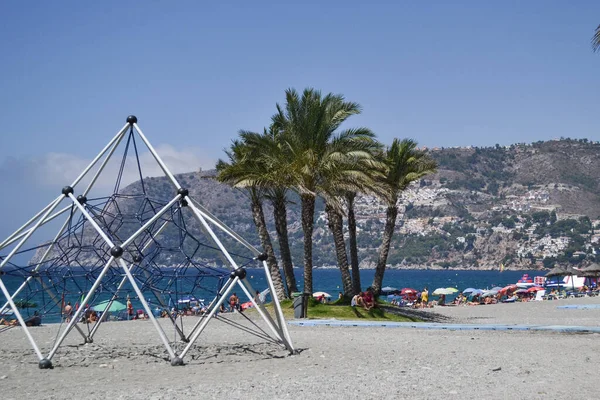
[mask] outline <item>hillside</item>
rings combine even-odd
[[[389,260],[390,268],[431,268],[498,269],[501,264],[510,269],[530,269],[568,263],[575,264],[594,257],[600,249],[599,239],[594,230],[600,228],[600,144],[581,140],[562,140],[513,145],[507,147],[430,149],[430,153],[439,162],[439,172],[408,188],[399,202],[399,218]],[[255,245],[259,245],[248,199],[243,191],[216,182],[213,171],[199,171],[176,176],[182,185],[190,189],[190,194],[215,215]],[[362,268],[372,267],[376,259],[385,217],[385,207],[375,197],[363,196],[356,200],[359,252]],[[314,260],[317,267],[335,266],[332,236],[327,227],[323,204],[318,202],[314,233]],[[289,234],[295,266],[302,266],[302,235],[299,202],[292,193],[288,210]],[[165,203],[173,197],[174,189],[165,178],[147,178],[144,183],[149,197]],[[140,207],[139,200],[130,199],[118,205],[122,213],[134,214]],[[267,203],[265,212],[275,246],[277,241],[272,220],[272,211]],[[122,194],[141,193],[140,181],[123,189]],[[163,247],[176,246],[177,236],[165,234]],[[212,254],[200,250],[198,256],[210,262]],[[193,222],[187,226],[194,233],[199,231],[199,223]],[[159,261],[164,264],[176,263],[177,259],[163,257]]]

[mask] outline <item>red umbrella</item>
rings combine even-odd
[[[519,287],[515,284],[511,284],[506,286],[499,291],[499,293],[503,294],[507,294],[509,291],[513,291],[517,289]]]
[[[403,288],[400,293],[402,295],[409,295],[418,293],[418,291],[414,289],[410,288]]]
[[[527,289],[528,292],[536,292],[540,290],[544,290],[544,288],[542,287],[533,286]]]

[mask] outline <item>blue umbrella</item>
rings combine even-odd
[[[472,288],[469,288],[465,289],[462,293],[464,294],[473,292],[478,290],[479,289]]]

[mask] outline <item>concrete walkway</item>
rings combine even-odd
[[[299,326],[338,326],[361,327],[409,328],[431,330],[478,330],[482,331],[486,330],[491,331],[551,331],[563,333],[600,333],[600,327],[588,326],[547,325],[527,325],[521,324],[517,325],[501,324],[455,324],[433,323],[409,322],[391,322],[369,321],[328,320],[327,320],[290,320],[287,324]]]

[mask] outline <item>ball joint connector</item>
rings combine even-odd
[[[64,186],[61,192],[65,197],[67,197],[74,192],[73,188],[70,186]]]
[[[78,197],[77,195],[77,200],[80,204],[85,205],[87,202],[87,197],[83,195],[79,195]]]
[[[256,258],[257,260],[261,261],[265,261],[269,258],[268,257],[266,253],[263,253],[259,254]]]
[[[171,366],[183,366],[184,364],[183,359],[179,357],[175,357],[171,359]]]
[[[115,246],[111,248],[110,253],[115,259],[121,257],[123,254],[123,248],[119,246]]]
[[[240,278],[238,279],[243,279],[246,277],[247,273],[245,269],[243,268],[238,268],[238,269],[231,272],[230,274],[230,278],[233,279],[236,277]]]
[[[132,125],[138,121],[136,116],[134,115],[129,115],[127,118],[126,122]]]
[[[38,364],[39,368],[42,369],[53,369],[53,365],[51,361],[45,358],[41,360],[40,360]]]
[[[133,261],[136,263],[140,263],[143,259],[143,257],[141,255],[137,254],[133,256]]]

